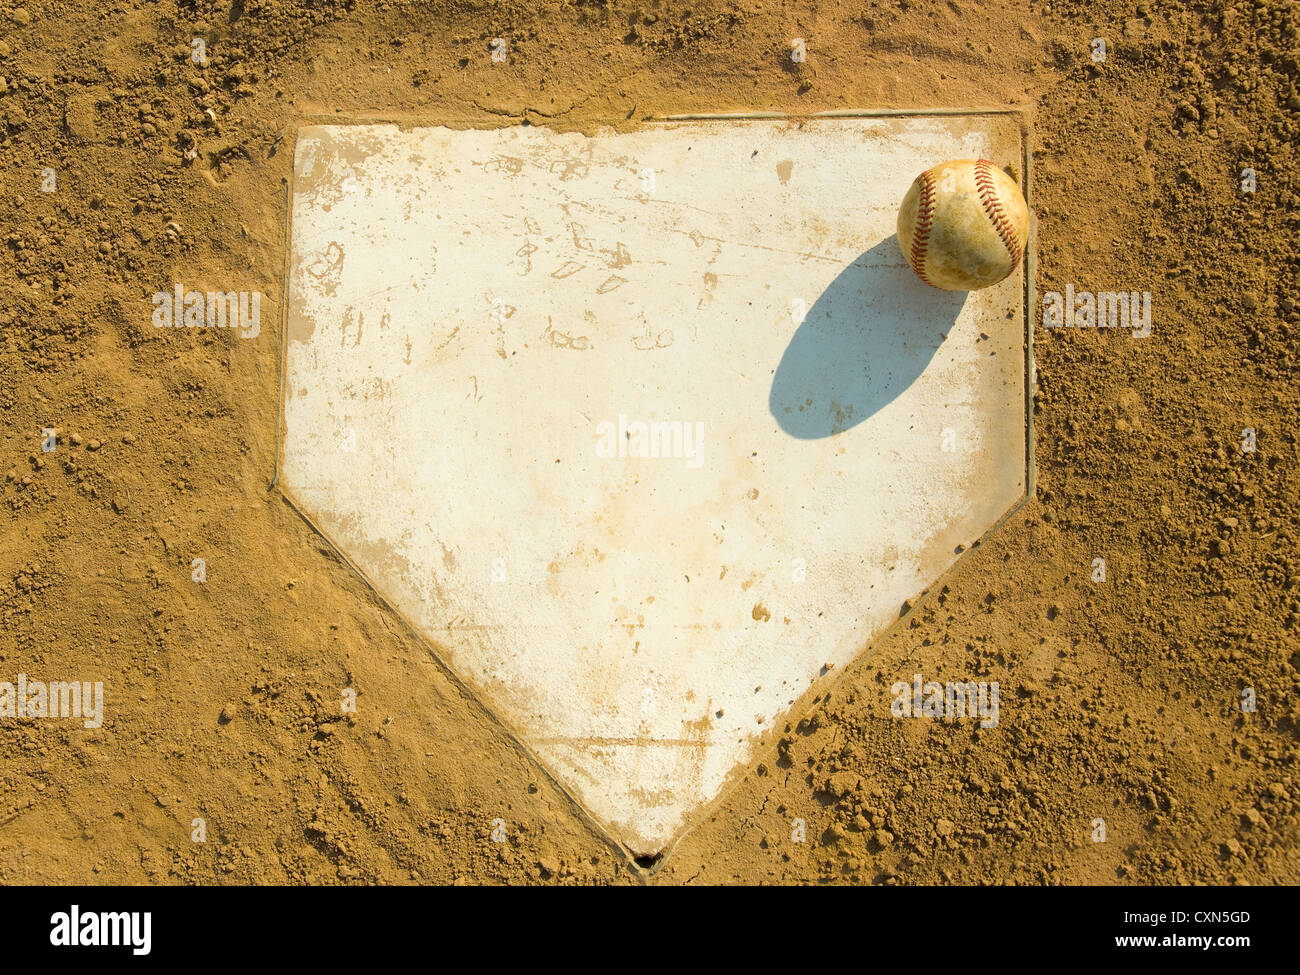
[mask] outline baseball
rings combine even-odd
[[[924,171],[912,183],[900,207],[897,224],[898,241],[903,254],[922,281],[942,290],[965,291],[988,287],[1005,279],[1019,266],[1027,241],[1028,207],[1015,181],[991,161],[981,160],[951,160]]]

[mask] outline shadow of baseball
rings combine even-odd
[[[894,235],[862,254],[838,275],[810,308],[785,351],[775,373],[769,399],[769,409],[783,431],[798,439],[818,439],[833,436],[864,422],[902,393],[922,374],[957,319],[968,293],[943,291],[922,283],[904,260]]]

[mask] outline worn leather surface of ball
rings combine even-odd
[[[922,172],[911,185],[900,207],[897,226],[899,246],[912,268],[924,282],[940,289],[957,291],[984,288],[1000,282],[1017,269],[1023,259],[1028,233],[1028,208],[1018,185],[1006,172],[988,160],[951,160]]]

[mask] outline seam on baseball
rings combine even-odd
[[[993,165],[989,160],[980,159],[975,164],[975,180],[979,196],[985,211],[1012,258],[1012,271],[1018,266],[1020,259],[1020,249],[1018,240],[1010,220],[997,196],[993,178],[989,168]]]
[[[925,261],[928,239],[934,215],[935,193],[934,180],[929,171],[924,171],[918,178],[920,185],[917,216],[910,256],[912,268],[924,283],[931,284],[925,273]]]

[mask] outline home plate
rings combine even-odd
[[[968,294],[935,291],[914,278],[894,240],[896,209],[916,173],[946,159],[987,157],[1023,176],[1019,123],[1007,115],[667,120],[630,133],[564,134],[529,126],[488,130],[352,125],[305,128],[298,133],[292,201],[280,483],[289,497],[610,834],[639,856],[658,854],[691,824],[814,684],[854,658],[1025,495],[1027,478],[1025,287],[1021,271],[994,288]]]

